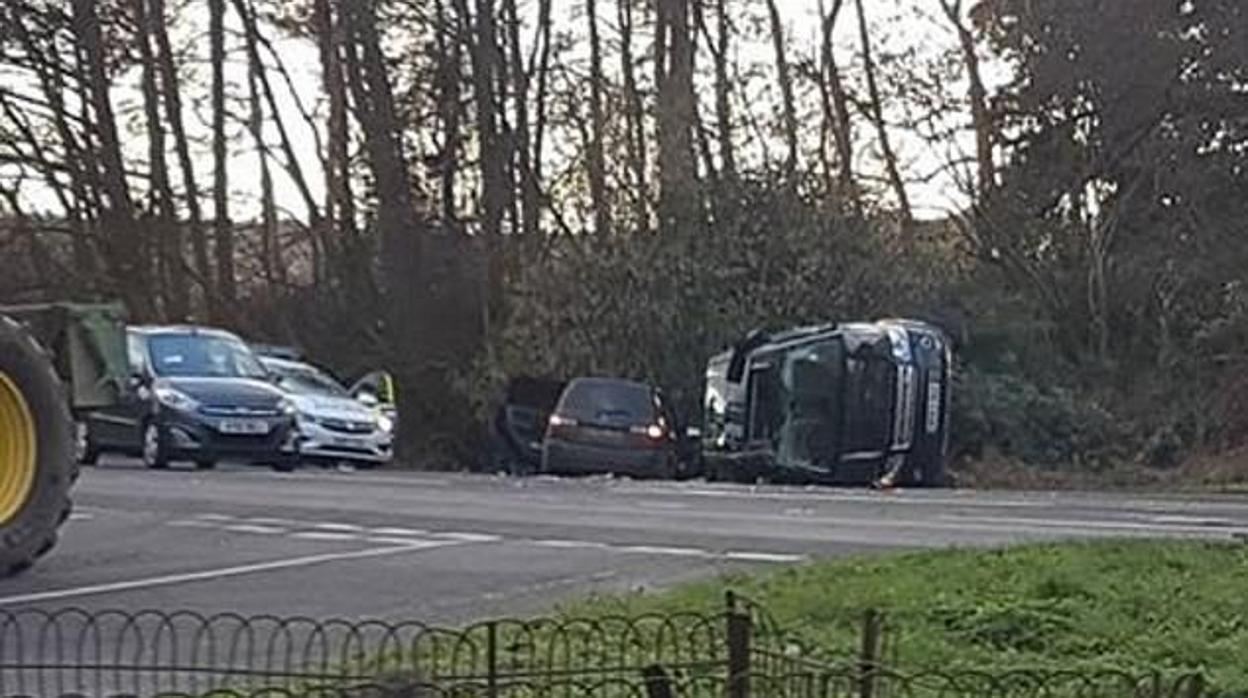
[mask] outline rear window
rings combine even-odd
[[[560,405],[560,412],[567,416],[587,419],[604,418],[629,419],[647,422],[654,417],[655,405],[652,391],[648,386],[633,383],[600,381],[580,381],[572,384],[564,395]]]

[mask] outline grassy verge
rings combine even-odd
[[[620,613],[633,614],[717,607],[727,587],[738,591],[766,606],[780,625],[831,654],[848,656],[857,648],[860,611],[870,607],[884,610],[888,621],[886,661],[902,668],[975,668],[997,670],[1020,668],[1204,671],[1221,694],[1248,693],[1248,546],[1189,542],[1101,542],[1028,546],[999,550],[960,550],[845,559],[782,569],[757,576],[732,576],[662,592],[589,599],[560,609],[573,616]]]

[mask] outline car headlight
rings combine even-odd
[[[394,420],[383,414],[379,414],[377,417],[376,423],[379,429],[384,433],[389,434],[393,432],[394,426]]]
[[[887,332],[891,346],[894,359],[902,363],[909,363],[912,359],[912,353],[908,334],[904,329],[897,327],[888,327]]]
[[[163,405],[172,409],[183,411],[193,411],[199,407],[199,402],[184,393],[176,389],[165,386],[154,388],[154,393],[158,401]]]
[[[284,414],[290,416],[298,414],[298,409],[294,402],[287,399],[282,399],[279,403],[279,410]]]

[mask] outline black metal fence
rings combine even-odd
[[[214,698],[570,698],[584,696],[599,698],[914,698],[966,696],[998,698],[1201,698],[1204,684],[1199,677],[1065,672],[940,672],[902,673],[882,663],[882,624],[879,614],[866,612],[861,625],[861,645],[856,651],[822,655],[786,634],[761,608],[729,593],[725,607],[716,612],[489,621],[454,630],[424,624],[163,612],[0,610],[0,696],[206,696]]]

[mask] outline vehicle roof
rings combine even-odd
[[[263,364],[280,368],[297,369],[304,369],[308,368],[320,371],[320,369],[314,365],[307,362],[280,358],[261,354],[257,357],[260,361]]]
[[[211,327],[194,325],[138,325],[127,327],[128,331],[148,336],[157,335],[199,335],[235,339],[239,339],[238,335],[226,330]]]
[[[567,384],[569,389],[575,386],[622,386],[647,389],[653,389],[655,386],[645,382],[629,379],[622,378],[602,377],[589,376],[575,378]]]

